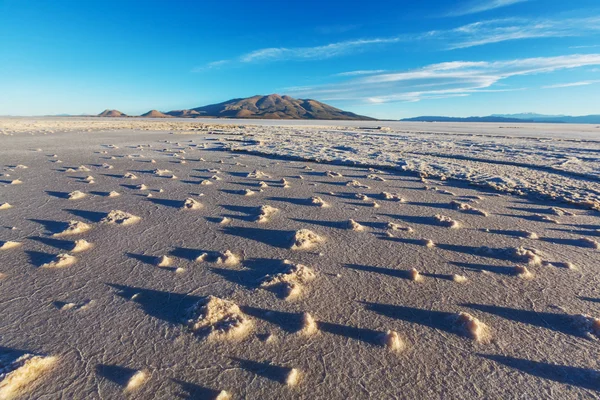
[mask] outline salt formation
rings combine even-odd
[[[423,278],[418,271],[414,268],[412,268],[412,269],[408,271],[408,276],[410,280],[417,282],[422,281]]]
[[[0,203],[0,210],[5,210],[13,207],[12,206],[12,205],[6,202],[7,203]]]
[[[259,223],[264,223],[268,222],[271,217],[279,212],[279,209],[276,208],[268,205],[264,205],[258,208],[258,214],[256,217],[255,221]]]
[[[253,172],[247,174],[248,179],[249,178],[262,179],[269,179],[270,177],[270,176],[258,170],[254,170]]]
[[[231,301],[212,296],[209,296],[202,299],[188,310],[188,319],[187,323],[191,331],[206,337],[208,340],[225,340],[238,339],[243,337],[249,333],[252,327],[252,322],[246,315],[242,313],[237,304]]]
[[[596,249],[600,249],[600,244],[599,242],[595,240],[590,238],[583,237],[579,239],[579,243],[580,243],[582,247],[586,247]]]
[[[329,207],[329,204],[324,201],[321,197],[315,196],[309,200],[310,204],[320,207],[325,208],[325,207]]]
[[[68,199],[71,200],[75,200],[83,198],[87,195],[86,194],[80,191],[73,191],[68,194]]]
[[[111,191],[110,193],[109,191],[108,197],[116,197],[120,196],[120,193],[119,193],[115,191]]]
[[[515,274],[519,277],[523,279],[531,279],[533,278],[533,274],[527,269],[527,267],[520,265],[518,265],[514,267]]]
[[[155,265],[159,267],[167,267],[171,265],[172,263],[172,259],[169,257],[165,255],[158,257],[155,260]]]
[[[275,287],[280,286],[284,288],[284,294],[286,299],[296,298],[302,291],[303,285],[315,279],[315,272],[310,268],[301,264],[295,264],[285,259],[283,263],[290,266],[283,272],[272,276],[266,275],[260,287]]]
[[[307,250],[312,248],[318,244],[323,242],[325,240],[315,233],[307,229],[302,229],[295,232],[292,238],[290,248],[293,250]]]
[[[357,188],[360,188],[369,189],[370,187],[364,184],[363,184],[356,180],[352,180],[347,183],[346,186]]]
[[[210,180],[205,179],[200,182],[200,185],[205,185],[203,186],[211,185],[214,183]]]
[[[360,232],[360,231],[364,231],[365,227],[352,219],[351,219],[347,221],[346,226],[347,229]]]
[[[437,215],[434,216],[434,219],[442,226],[444,226],[452,229],[456,229],[460,227],[460,223],[447,216],[437,214]]]
[[[452,207],[462,212],[479,215],[484,216],[488,216],[489,214],[485,211],[480,210],[471,206],[469,204],[456,201],[451,201],[450,204]]]
[[[128,381],[126,386],[125,387],[124,392],[129,393],[136,390],[146,381],[148,377],[145,371],[136,371],[131,377]]]
[[[80,239],[75,241],[71,250],[71,252],[76,253],[85,251],[92,248],[93,246],[92,244],[84,239]]]
[[[457,283],[463,283],[467,282],[468,278],[462,275],[454,274],[452,276],[452,280]]]
[[[42,265],[41,264],[41,268],[53,269],[58,268],[63,268],[69,266],[73,264],[77,261],[76,257],[65,253],[62,253],[55,256],[55,258],[51,261]]]
[[[405,348],[405,344],[397,332],[389,330],[387,332],[380,335],[380,338],[382,345],[392,350],[397,352],[401,351]]]
[[[12,241],[0,241],[0,250],[7,250],[15,248],[21,246],[21,244],[20,242]]]
[[[337,172],[331,171],[327,171],[322,174],[328,177],[340,178],[344,176],[343,175]]]
[[[399,202],[403,202],[407,201],[405,199],[400,196],[402,195],[395,193],[397,194],[386,192],[382,192],[381,194],[384,199],[387,200],[395,201]]]
[[[432,248],[435,247],[435,243],[432,240],[428,239],[423,239],[419,242],[424,246],[428,248]]]
[[[72,220],[68,222],[68,225],[63,231],[53,234],[54,237],[58,237],[65,236],[80,234],[85,232],[91,229],[91,226],[81,221]]]
[[[466,336],[480,343],[488,343],[491,339],[490,329],[486,325],[470,314],[463,312],[461,312],[452,316],[457,331]]]
[[[593,336],[600,338],[600,319],[583,314],[573,316],[573,322],[576,327],[586,336],[593,338]]]
[[[300,372],[298,369],[294,368],[289,371],[289,372],[285,378],[285,383],[286,385],[291,387],[295,386],[299,383],[300,377]]]
[[[318,326],[316,322],[312,316],[308,313],[304,312],[302,316],[301,328],[299,332],[301,335],[310,336],[318,332]]]
[[[216,261],[218,264],[222,264],[230,266],[238,265],[241,261],[241,257],[233,253],[229,250],[226,250],[226,251],[220,254]]]
[[[134,174],[129,172],[128,172],[124,174],[123,177],[124,178],[134,180],[139,178]]]
[[[108,224],[129,225],[133,224],[139,221],[141,218],[126,212],[118,210],[112,210],[99,222]]]
[[[25,354],[14,360],[6,360],[6,356],[0,359],[0,399],[5,400],[11,400],[24,393],[40,378],[55,365],[58,357],[48,356],[44,357],[30,354]]]
[[[239,193],[245,196],[251,196],[256,194],[257,193],[250,189],[244,189]]]
[[[200,209],[204,206],[201,203],[196,200],[192,198],[187,198],[184,202],[182,208],[188,210],[195,210]]]
[[[516,234],[521,237],[531,239],[539,239],[539,235],[538,237],[537,233],[528,231],[520,230],[521,231],[517,231]]]

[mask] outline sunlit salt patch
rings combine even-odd
[[[262,179],[268,179],[271,177],[267,174],[266,174],[259,170],[254,170],[254,171],[247,174],[248,179],[249,178]]]
[[[231,223],[231,218],[227,217],[223,217],[219,222],[219,224],[223,225]]]
[[[574,216],[577,215],[567,210],[557,207],[552,207],[547,211],[550,213],[557,216]]]
[[[308,313],[306,312],[302,314],[301,327],[298,333],[305,336],[310,336],[316,334],[318,331],[318,327],[317,323],[313,317]]]
[[[101,166],[101,168],[108,169],[113,169],[114,167],[112,165],[105,163],[104,162]]]
[[[367,189],[371,188],[367,185],[363,184],[360,182],[356,180],[353,180],[346,183],[346,186],[357,188],[362,188]]]
[[[134,180],[139,178],[134,174],[129,172],[128,172],[123,175],[123,178],[128,179]]]
[[[189,210],[197,210],[202,208],[203,207],[202,203],[201,203],[196,200],[192,198],[187,198],[184,202],[182,206],[182,209]]]
[[[328,177],[339,178],[343,177],[343,175],[337,172],[333,171],[327,171],[323,173],[323,175]]]
[[[308,250],[323,242],[324,240],[321,236],[307,229],[302,229],[295,232],[292,237],[290,247],[293,250]]]
[[[597,241],[593,239],[584,237],[581,237],[578,241],[582,247],[592,248],[595,249],[600,249],[600,243]]]
[[[82,165],[77,168],[77,171],[84,172],[89,172],[90,170],[89,168],[83,165]]]
[[[260,207],[259,206],[257,216],[255,217],[255,221],[259,223],[265,223],[269,221],[271,217],[278,213],[279,209],[276,208],[269,205],[264,205]]]
[[[252,196],[256,194],[256,192],[250,189],[244,189],[240,191],[240,195],[241,194],[244,196]]]
[[[0,210],[5,210],[13,207],[12,205],[6,202],[4,203],[0,203]]]
[[[384,178],[376,174],[371,174],[367,175],[367,178],[372,180],[379,181],[387,181]]]
[[[523,230],[518,230],[520,231],[516,231],[516,233],[519,237],[531,239],[539,239],[539,237],[537,233]]]
[[[80,239],[73,242],[73,246],[70,251],[74,253],[77,253],[85,251],[91,249],[93,246],[93,244],[89,242],[84,239]]]
[[[452,207],[462,212],[484,216],[488,216],[490,214],[485,211],[483,211],[473,207],[470,205],[466,203],[455,201],[451,201],[450,204]]]
[[[86,193],[76,190],[77,191],[70,192],[67,197],[70,200],[77,200],[86,197]]]
[[[379,339],[382,345],[387,348],[393,351],[398,352],[404,350],[406,346],[404,342],[400,336],[396,331],[388,330],[388,331],[379,335]]]
[[[94,181],[94,177],[92,176],[88,176],[84,178],[83,177],[83,181],[87,182],[88,183],[93,183]]]
[[[522,265],[516,265],[514,268],[514,272],[517,277],[527,280],[533,279],[533,274],[529,271],[527,267]]]
[[[309,198],[309,202],[310,204],[315,206],[324,208],[329,207],[329,204],[322,199],[321,197],[316,196]]]
[[[211,185],[214,183],[211,180],[205,179],[200,182],[200,185],[209,186],[207,185]]]
[[[0,250],[7,250],[16,248],[22,245],[22,243],[14,241],[0,241]]]
[[[199,301],[187,311],[188,319],[187,324],[191,331],[210,340],[229,340],[240,339],[246,336],[252,329],[252,320],[242,313],[237,304],[231,301],[219,298],[211,295],[204,298]]]
[[[131,377],[128,381],[124,389],[124,392],[129,393],[130,393],[137,390],[145,383],[148,378],[147,372],[143,371],[136,371]]]
[[[55,256],[53,260],[41,265],[41,268],[52,269],[64,268],[69,266],[75,264],[78,258],[66,253],[62,253]]]
[[[371,199],[366,195],[361,193],[357,193],[353,196],[356,198],[363,201],[367,201]]]
[[[428,239],[422,239],[418,242],[420,242],[420,244],[428,248],[432,248],[435,247],[435,243],[432,240]]]
[[[135,186],[135,189],[143,191],[150,189],[144,184],[140,184]]]
[[[284,382],[287,386],[292,387],[296,386],[299,383],[301,376],[299,369],[293,368],[288,373],[285,378],[285,382]]]
[[[28,166],[21,164],[19,164],[15,166],[15,169],[28,169]]]
[[[24,394],[32,388],[40,378],[50,370],[56,363],[58,358],[54,356],[42,356],[29,354],[25,354],[13,360],[10,355],[4,355],[0,356],[0,399],[5,400],[10,400],[18,397]]]
[[[284,297],[288,300],[296,298],[302,293],[304,285],[315,279],[316,275],[313,269],[302,264],[294,264],[288,260],[284,260],[284,265],[288,265],[288,267],[284,272],[273,275],[268,275],[264,277],[260,287],[282,287]]]
[[[19,179],[13,179],[15,180],[10,180],[9,184],[14,185],[18,185],[24,183]]]
[[[455,328],[459,333],[481,343],[488,343],[492,340],[491,331],[488,326],[470,314],[463,312],[454,315],[450,318],[454,321]]]
[[[172,265],[173,260],[169,257],[165,255],[163,255],[161,256],[156,258],[154,262],[156,266],[161,267],[168,267]]]
[[[596,337],[600,339],[600,319],[583,314],[578,315],[573,315],[573,323],[580,331],[584,335],[590,338]]]
[[[116,191],[112,191],[108,193],[108,197],[111,197],[112,198],[120,196],[120,193]]]
[[[453,229],[455,229],[460,228],[460,223],[457,221],[447,216],[437,214],[433,217],[438,223],[439,225]]]
[[[346,229],[348,229],[354,231],[360,232],[365,230],[365,227],[352,219],[349,219],[345,224]]]
[[[393,222],[388,222],[387,227],[387,229],[397,231],[414,232],[413,228],[409,227],[406,227]]]
[[[400,194],[396,193],[382,192],[381,194],[384,199],[387,200],[401,202],[405,202],[407,201],[403,198],[402,198]]]
[[[222,252],[216,261],[219,264],[227,265],[229,266],[233,266],[238,264],[242,261],[242,257],[235,254],[229,250],[224,251],[226,252]]]
[[[262,189],[269,187],[269,186],[266,182],[262,181],[260,181],[258,185],[259,188],[264,188]]]
[[[119,210],[111,210],[100,222],[105,224],[126,225],[130,225],[138,222],[141,218],[132,214]]]
[[[155,169],[154,171],[153,169],[153,174],[157,176],[173,175],[171,174],[173,174],[172,171],[171,171],[167,169]]]
[[[214,175],[209,178],[212,180],[216,181],[220,181],[223,179],[217,175]]]
[[[63,231],[55,233],[51,236],[57,237],[73,235],[80,234],[88,231],[92,228],[90,225],[81,221],[73,220],[68,222],[68,225]]]
[[[457,283],[464,283],[468,281],[468,278],[462,275],[454,274],[453,274],[451,278],[453,279],[451,280]]]
[[[413,268],[408,271],[408,276],[410,280],[417,282],[419,282],[423,280],[423,278],[419,271],[414,268]]]

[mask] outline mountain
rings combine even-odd
[[[98,114],[98,117],[127,117],[127,115],[117,110],[111,110],[107,109],[102,112],[103,113]]]
[[[531,113],[522,113],[518,114],[493,114],[489,116],[479,117],[455,117],[433,116],[424,116],[402,119],[401,121],[441,122],[484,122],[505,123],[509,122],[518,123],[562,123],[585,124],[600,124],[600,115],[575,116],[557,115],[547,115]]]
[[[411,118],[401,119],[401,121],[431,122],[515,122],[519,123],[528,122],[530,123],[535,121],[529,120],[525,120],[516,118],[512,118],[496,116],[472,117],[455,117],[433,116],[421,116]]]
[[[140,117],[153,118],[171,118],[172,116],[161,112],[156,110],[151,110],[147,112],[139,116],[142,116]]]
[[[329,120],[374,120],[372,118],[351,113],[311,99],[295,99],[289,96],[281,96],[277,94],[264,96],[259,95],[247,98],[234,99],[224,102],[186,110],[171,111],[167,113],[172,116],[183,117],[197,116],[206,117],[239,118],[270,119],[306,119]]]

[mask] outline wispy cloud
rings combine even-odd
[[[465,15],[478,13],[507,6],[528,1],[530,0],[472,0],[467,2],[451,12],[446,15],[449,16],[461,16]]]
[[[333,75],[334,76],[343,77],[352,76],[371,75],[386,72],[385,70],[358,70],[354,71],[351,71],[338,73]]]
[[[219,60],[217,61],[211,62],[205,65],[206,66],[196,67],[192,69],[192,72],[200,72],[221,67],[231,62],[230,60]]]
[[[600,83],[600,80],[589,80],[587,81],[580,81],[576,82],[564,83],[549,85],[541,87],[544,89],[563,88],[569,87],[584,86]]]
[[[312,87],[296,88],[288,93],[298,97],[313,97],[326,101],[349,101],[357,103],[411,102],[429,99],[463,96],[484,92],[501,92],[519,90],[524,88],[493,88],[502,81],[511,77],[543,73],[594,65],[600,65],[600,54],[576,54],[562,56],[518,59],[492,62],[482,61],[462,61],[448,62],[429,65],[422,68],[398,72],[389,72],[360,77],[351,78],[343,82]]]

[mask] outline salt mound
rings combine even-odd
[[[85,232],[91,229],[90,225],[81,221],[72,220],[68,222],[68,225],[63,231],[53,234],[54,237],[58,237],[65,236],[80,234]]]
[[[406,200],[403,198],[402,198],[400,194],[396,194],[387,192],[382,192],[381,194],[385,200],[389,200],[401,202],[405,202]]]
[[[397,230],[409,232],[413,232],[414,230],[410,227],[405,227],[395,223],[391,222],[390,221],[387,225],[387,228],[391,230]]]
[[[264,288],[269,287],[283,286],[285,298],[290,299],[296,298],[301,293],[303,285],[315,279],[316,275],[312,269],[302,264],[294,264],[287,260],[283,263],[289,265],[286,271],[272,276],[268,275],[266,276],[260,286]]]
[[[159,267],[167,267],[171,265],[172,263],[172,259],[169,257],[165,255],[164,255],[160,257],[157,257],[155,261],[155,265]]]
[[[355,195],[355,199],[356,198],[360,200],[365,201],[369,200],[369,198],[368,196],[361,193],[356,193]]]
[[[112,210],[99,222],[108,224],[129,225],[133,224],[139,221],[141,218],[126,212],[118,210]]]
[[[211,185],[214,183],[210,180],[205,179],[200,182],[200,185]]]
[[[414,268],[413,268],[407,272],[410,280],[417,282],[422,281],[423,278],[418,271]]]
[[[231,219],[227,217],[223,217],[220,221],[219,224],[224,225],[230,223],[232,220]]]
[[[331,171],[327,171],[322,174],[325,176],[330,177],[339,178],[343,177],[343,175],[337,172]]]
[[[240,194],[244,195],[245,196],[251,196],[256,194],[257,193],[250,189],[245,189],[241,191],[240,190]]]
[[[347,229],[360,232],[360,231],[364,231],[365,227],[352,219],[351,219],[347,221],[346,226]]]
[[[434,217],[441,226],[450,227],[448,228],[456,229],[460,227],[460,223],[447,216],[445,216],[437,214]]]
[[[600,244],[599,242],[595,240],[590,238],[583,237],[579,239],[579,244],[580,242],[581,246],[595,249],[600,249]]]
[[[157,176],[162,176],[172,174],[172,171],[171,171],[167,169],[155,169],[154,171],[153,169],[153,174]]]
[[[428,239],[423,239],[419,242],[424,246],[428,248],[432,248],[435,247],[435,243],[432,240]]]
[[[312,248],[318,244],[324,242],[324,239],[315,233],[307,229],[302,229],[295,232],[292,238],[290,246],[292,250],[307,250]]]
[[[261,223],[265,223],[269,221],[270,217],[278,213],[279,209],[276,208],[268,205],[262,205],[258,210],[258,214],[255,220],[256,222]]]
[[[268,184],[266,182],[262,181],[260,181],[258,185],[261,188],[267,188],[268,186]]]
[[[490,329],[483,323],[473,316],[469,314],[464,312],[460,312],[452,317],[454,321],[457,331],[466,336],[471,338],[478,342],[483,343],[487,343],[491,340],[491,336]]]
[[[527,231],[522,230],[515,232],[521,237],[531,239],[539,239],[539,236],[536,234],[538,233]]]
[[[300,372],[298,369],[294,368],[290,370],[285,379],[285,383],[286,385],[291,387],[295,386],[299,383],[300,377]]]
[[[148,190],[148,187],[144,184],[140,184],[135,187],[138,190],[145,191],[143,190]]]
[[[308,313],[303,313],[302,316],[301,328],[299,332],[302,335],[309,336],[314,334],[318,332],[318,326],[316,322],[312,316]]]
[[[517,248],[510,248],[506,250],[515,260],[534,266],[538,266],[542,264],[542,260],[540,256],[541,253],[537,250],[532,248],[519,247]]]
[[[378,181],[387,181],[384,178],[376,174],[369,174],[368,173],[367,178],[370,179]]]
[[[535,214],[533,217],[533,218],[538,220],[539,221],[552,223],[556,224],[560,224],[560,221],[547,215]]]
[[[71,200],[75,200],[83,198],[87,195],[86,194],[80,191],[74,191],[68,194],[68,199]]]
[[[241,257],[233,253],[229,250],[224,251],[226,252],[220,253],[222,254],[218,257],[216,262],[219,264],[225,264],[223,265],[233,266],[239,264],[241,260]]]
[[[223,390],[216,396],[215,400],[231,400],[231,396],[227,391]]]
[[[237,339],[241,338],[248,334],[252,327],[252,322],[246,315],[242,313],[237,304],[214,296],[208,296],[198,302],[188,310],[189,319],[187,323],[191,331],[204,336],[208,339],[216,339],[220,340]]]
[[[15,248],[21,246],[21,244],[20,242],[10,241],[0,241],[0,250],[7,250]]]
[[[41,268],[51,268],[49,269],[58,268],[63,268],[69,266],[73,264],[77,261],[76,257],[65,253],[59,254],[51,261],[42,265],[41,264]]]
[[[519,277],[523,279],[533,279],[533,274],[524,266],[518,265],[514,267],[515,274]]]
[[[13,179],[15,180],[11,180],[10,183],[12,185],[16,185],[24,183],[19,179]]]
[[[31,354],[26,354],[11,362],[6,362],[6,360],[0,360],[0,399],[5,400],[10,400],[26,392],[29,387],[45,373],[53,367],[57,360],[57,357],[49,356],[45,357],[41,356],[35,356]]]
[[[111,191],[110,193],[109,191],[108,197],[116,197],[120,196],[120,193],[119,193],[115,191]]]
[[[347,182],[346,186],[357,188],[360,188],[369,189],[370,187],[364,184],[363,184],[356,180],[352,180],[352,181]]]
[[[184,209],[191,210],[195,210],[200,209],[204,206],[201,203],[196,200],[192,198],[187,198],[184,202],[182,208]]]
[[[309,200],[310,204],[320,207],[325,208],[325,207],[329,207],[329,204],[324,201],[321,197],[315,196]]]
[[[490,215],[486,212],[473,207],[469,204],[456,201],[451,201],[450,204],[452,207],[460,211],[467,213],[475,214],[485,216]]]
[[[93,244],[89,242],[84,239],[79,239],[81,240],[76,240],[73,244],[73,249],[72,247],[71,252],[75,253],[82,252],[86,250],[93,248]]]
[[[578,327],[581,332],[585,335],[591,338],[593,335],[600,338],[600,319],[583,314],[573,316],[573,322],[576,327]]]
[[[452,276],[452,280],[457,283],[463,283],[467,282],[468,278],[462,275],[454,274]]]
[[[7,209],[12,208],[12,205],[6,202],[7,203],[0,203],[0,210],[4,210]]]
[[[405,344],[398,334],[398,333],[394,331],[388,330],[387,332],[380,335],[380,338],[382,345],[394,351],[401,351],[405,348]]]
[[[130,379],[128,381],[126,386],[124,390],[124,392],[128,393],[134,391],[140,387],[147,379],[148,377],[145,371],[137,371],[136,373],[132,375]]]
[[[135,174],[129,172],[125,174],[124,173],[123,178],[135,180],[135,179],[139,179],[138,178]]]
[[[270,178],[270,176],[258,170],[254,170],[253,172],[247,174],[248,179],[249,178],[262,179],[266,179]]]

